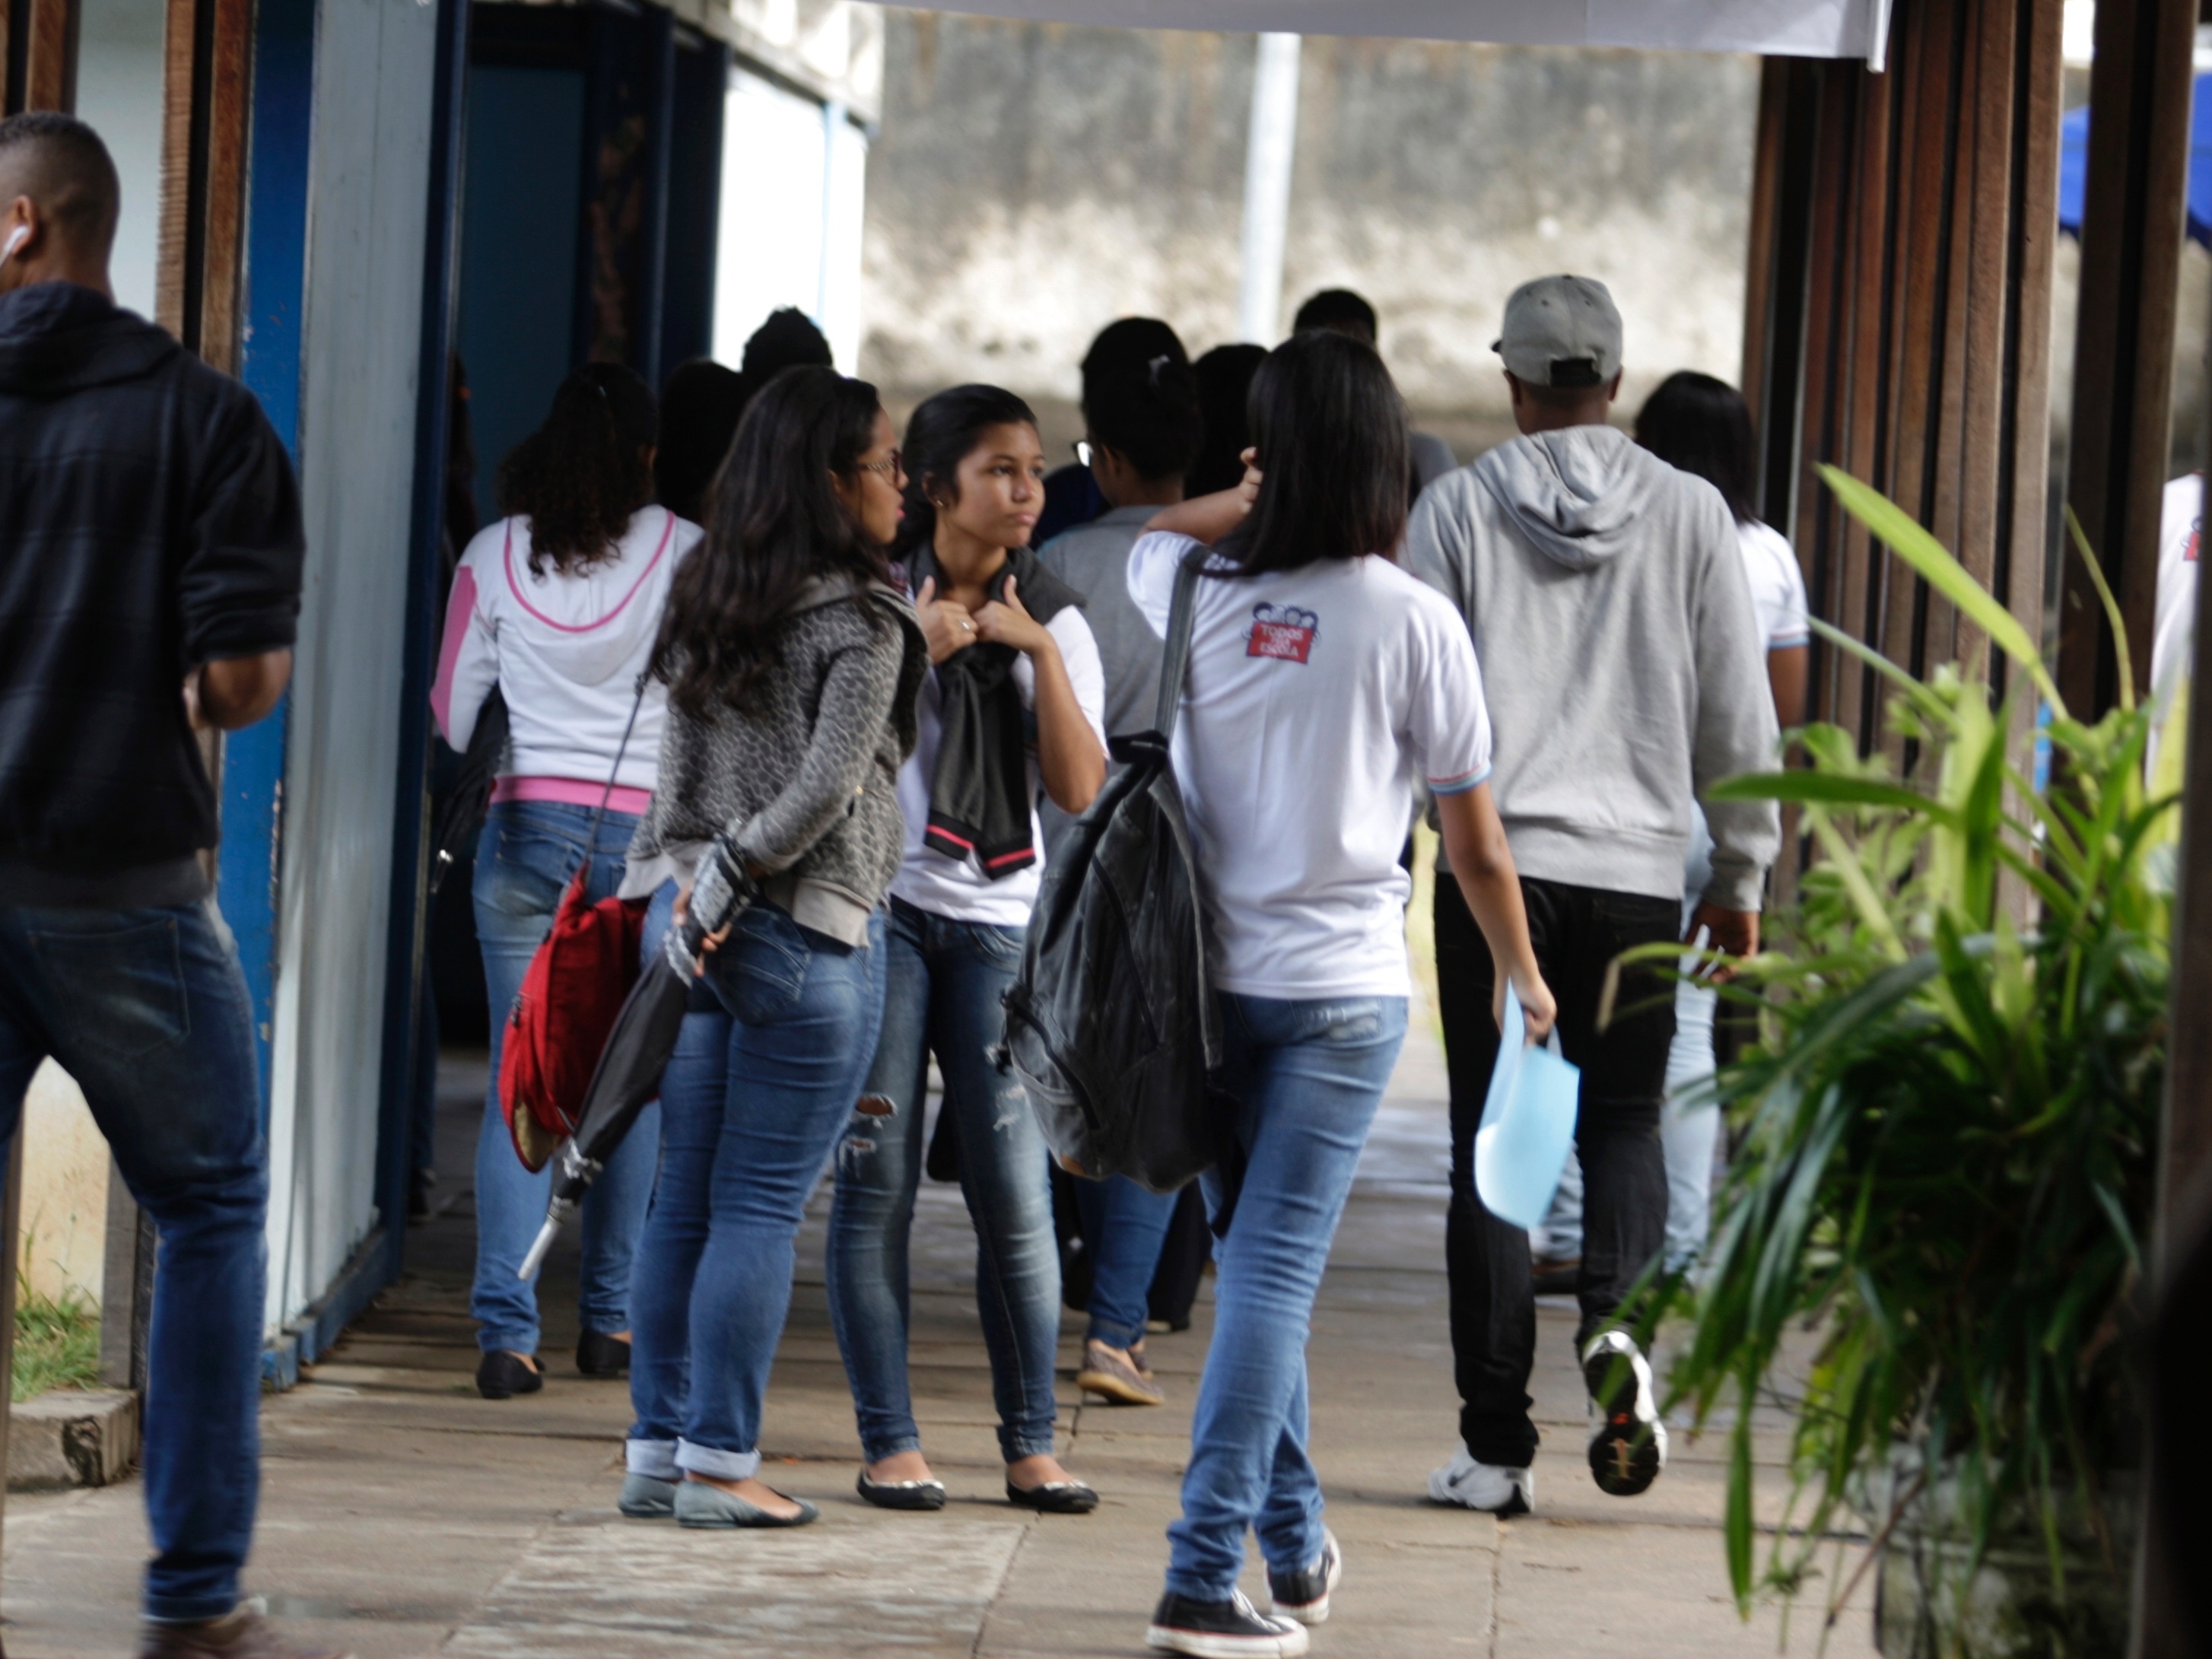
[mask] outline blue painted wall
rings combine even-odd
[[[315,0],[262,0],[257,9],[246,245],[244,312],[240,372],[298,465],[310,139],[312,139]],[[222,784],[222,838],[218,855],[219,906],[236,937],[252,1001],[265,1120],[269,1101],[283,821],[283,779],[291,703],[288,696],[270,719],[226,738]]]
[[[477,455],[477,494],[479,514],[486,523],[496,516],[495,479],[499,463],[542,419],[570,364],[575,326],[578,173],[584,130],[586,81],[580,69],[478,65],[471,70],[468,88],[458,343],[471,386],[471,416]]]

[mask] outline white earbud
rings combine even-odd
[[[0,246],[0,265],[14,256],[30,233],[30,226],[19,224],[9,235],[4,244]]]

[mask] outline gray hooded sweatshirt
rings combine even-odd
[[[1515,439],[1431,485],[1419,498],[1408,530],[1408,565],[1458,607],[1474,638],[1495,735],[1494,797],[1521,874],[1559,883],[1656,896],[1680,896],[1694,807],[1718,780],[1774,765],[1778,736],[1755,617],[1730,511],[1711,484],[1662,462],[1612,427],[1583,426]],[[1715,845],[1706,900],[1735,910],[1759,908],[1765,872],[1779,848],[1778,813],[1771,803],[1711,803],[1705,808]]]

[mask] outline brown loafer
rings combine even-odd
[[[243,1606],[222,1619],[189,1624],[146,1624],[138,1659],[354,1659],[350,1653],[286,1638],[257,1611]]]

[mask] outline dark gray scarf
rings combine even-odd
[[[988,880],[1000,880],[1036,863],[1027,763],[1033,734],[1012,672],[1018,652],[1006,645],[979,641],[936,665],[941,731],[924,840],[933,850],[959,861],[973,856]],[[987,586],[988,598],[1002,600],[1006,579],[1014,577],[1021,605],[1042,625],[1068,606],[1082,605],[1082,597],[1044,568],[1028,548],[1011,550],[1006,564]],[[947,586],[927,544],[908,556],[907,573],[912,592],[918,593],[924,580],[935,577],[940,592]]]

